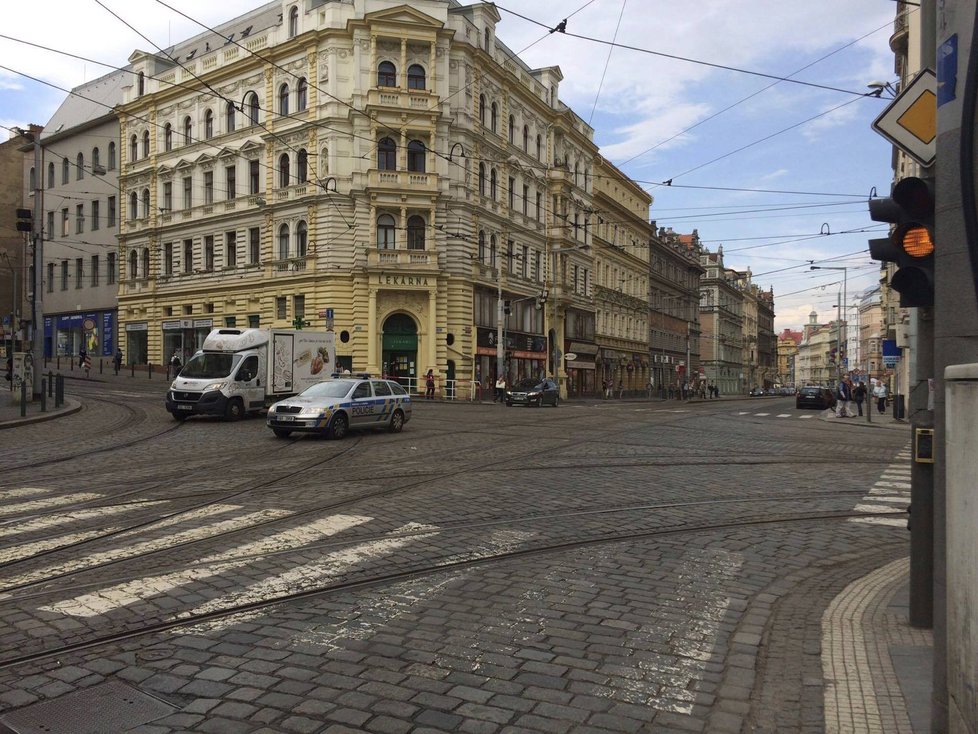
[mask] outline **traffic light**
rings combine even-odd
[[[932,180],[908,176],[896,183],[890,197],[871,199],[869,203],[870,218],[874,221],[885,222],[895,225],[889,237],[869,240],[871,258],[879,261],[895,263],[900,267],[892,277],[890,286],[900,294],[900,307],[932,306],[934,302],[934,218],[935,200]]]
[[[511,301],[509,300],[505,300],[504,303],[504,313],[506,316],[510,315],[512,311],[511,308]]]
[[[33,215],[31,209],[23,208],[16,208],[16,215],[17,220],[16,225],[16,230],[23,232],[33,232]]]

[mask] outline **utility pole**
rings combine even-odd
[[[504,363],[503,328],[504,307],[501,278],[502,274],[501,269],[496,267],[497,285],[497,328],[496,359],[496,377],[497,381],[503,373]]]
[[[22,136],[33,144],[34,162],[34,170],[33,211],[31,233],[33,277],[31,298],[32,320],[32,349],[33,367],[32,394],[37,396],[41,395],[41,383],[44,360],[43,267],[43,234],[42,227],[43,205],[42,201],[43,191],[42,149],[40,139],[40,130],[25,131],[19,128],[13,128]]]

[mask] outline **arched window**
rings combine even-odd
[[[300,149],[297,155],[297,164],[296,179],[298,183],[305,183],[308,179],[308,157],[306,149]]]
[[[492,132],[497,132],[498,118],[498,110],[497,105],[494,101],[491,105],[490,114],[490,127]]]
[[[490,195],[493,200],[496,200],[497,196],[497,185],[498,183],[496,170],[493,167],[490,174]]]
[[[485,164],[481,163],[479,165],[479,194],[483,196],[486,194],[486,169]]]
[[[142,218],[147,219],[150,215],[150,192],[148,188],[142,191]]]
[[[523,130],[523,148],[524,152],[529,152],[529,127],[526,125],[524,125]]]
[[[116,145],[114,141],[111,141],[108,146],[108,153],[107,170],[114,170],[116,167]]]
[[[494,267],[496,265],[497,251],[497,244],[496,235],[494,234],[490,236],[489,260],[489,264]]]
[[[141,252],[141,278],[149,278],[150,253],[148,248],[143,248]]]
[[[490,31],[488,27],[484,29],[484,49],[487,53],[490,51]]]
[[[384,61],[378,65],[377,85],[385,87],[397,87],[397,82],[396,66],[391,62]]]
[[[290,39],[298,35],[298,8],[294,6],[289,10],[289,18],[288,35]]]
[[[258,97],[256,93],[252,91],[247,93],[244,98],[244,107],[245,113],[250,124],[255,125],[259,124],[259,108]]]
[[[164,150],[168,152],[172,150],[172,127],[170,123],[166,123],[163,130],[164,146]]]
[[[486,125],[486,100],[485,95],[480,95],[479,100],[479,117],[480,123],[484,128]]]
[[[214,135],[214,116],[211,109],[207,109],[205,112],[204,124],[205,128],[204,133],[205,139],[211,139]]]
[[[418,140],[411,140],[408,145],[408,171],[424,173],[426,169],[426,149],[424,143]]]
[[[394,218],[388,214],[381,214],[377,220],[377,245],[378,249],[394,249],[396,245],[396,230]]]
[[[184,145],[190,145],[192,141],[192,121],[190,116],[185,116],[183,123],[183,131]]]
[[[419,65],[415,64],[408,67],[408,89],[424,90],[426,82],[425,73],[425,69]]]
[[[412,250],[425,250],[425,231],[426,223],[422,216],[414,215],[408,218],[407,227],[407,249]]]
[[[279,260],[285,260],[289,258],[289,243],[290,233],[288,224],[283,224],[280,226],[278,235],[279,251]]]
[[[144,72],[139,72],[137,79],[137,92],[138,96],[142,96],[145,92],[145,76]]]
[[[307,253],[308,233],[308,228],[305,221],[299,221],[296,230],[296,257],[305,257]]]
[[[99,173],[95,169],[99,168],[100,164],[100,151],[98,147],[94,147],[92,151],[92,164],[93,174]]]
[[[53,162],[49,162],[47,172],[47,188],[53,188],[55,184],[55,167]]]
[[[509,141],[511,144],[515,144],[515,117],[512,115],[509,116],[508,133]]]
[[[580,186],[580,179],[579,181],[580,173],[580,167],[579,162],[575,162],[574,173],[574,182],[576,186]]]
[[[279,159],[279,163],[278,167],[279,173],[279,188],[285,188],[289,186],[291,182],[290,167],[290,159],[288,154],[282,154]]]
[[[542,137],[538,134],[536,137],[536,153],[537,159],[541,161],[543,160],[542,151]]]
[[[76,180],[82,180],[84,177],[84,158],[83,153],[79,152],[76,157]]]
[[[289,92],[290,92],[288,84],[283,83],[280,87],[278,92],[279,108],[279,114],[286,117],[289,113]]]
[[[130,139],[130,148],[129,152],[130,162],[137,160],[138,156],[138,139],[137,135],[133,134]]]
[[[129,194],[129,209],[127,213],[127,218],[129,221],[133,221],[137,218],[138,202],[138,194],[134,191]]]
[[[29,173],[29,188],[32,193],[37,189],[37,173],[34,167],[31,167]]]
[[[478,236],[478,258],[480,262],[486,262],[486,239],[484,230],[480,230]]]
[[[129,255],[129,277],[132,281],[138,278],[138,255],[136,250],[132,250]]]
[[[296,111],[303,111],[307,108],[308,100],[308,84],[305,78],[300,78],[297,83],[296,92]]]
[[[225,120],[226,132],[234,132],[236,125],[236,109],[234,103],[229,101],[226,106],[225,115]]]
[[[394,142],[391,138],[383,138],[378,145],[378,170],[396,170],[396,146]]]
[[[143,158],[148,158],[150,154],[150,135],[148,130],[143,132]]]
[[[69,183],[70,175],[70,164],[67,158],[62,159],[62,185],[65,185]]]

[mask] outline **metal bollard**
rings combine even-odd
[[[101,358],[99,361],[99,374],[101,375],[103,372],[103,361]]]
[[[59,373],[56,377],[55,396],[55,407],[57,408],[62,406],[64,402],[64,376]]]
[[[54,387],[54,373],[49,370],[47,381],[47,396],[52,398]]]
[[[60,366],[60,355],[58,355],[56,359],[56,369],[60,372],[61,367]]]
[[[134,377],[135,375],[135,364],[133,361],[131,364],[131,377]]]
[[[152,364],[151,362],[147,364],[148,372],[148,379],[152,379]]]
[[[40,409],[42,413],[46,412],[47,408],[47,395],[46,384],[47,380],[42,377],[41,388],[41,392],[40,396],[41,400],[41,404]]]
[[[27,399],[27,384],[26,380],[21,382],[20,411],[20,417],[26,417]]]

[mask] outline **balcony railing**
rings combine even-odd
[[[437,270],[438,257],[436,252],[423,250],[393,249],[369,249],[368,254],[368,266],[374,268],[393,268],[407,270],[419,270],[433,272]]]
[[[368,173],[367,187],[374,188],[405,189],[427,193],[437,192],[438,185],[437,176],[432,173],[371,169]]]
[[[405,110],[422,111],[426,110],[437,111],[440,97],[427,90],[406,90],[398,88],[375,88],[368,91],[367,106],[395,108]]]

